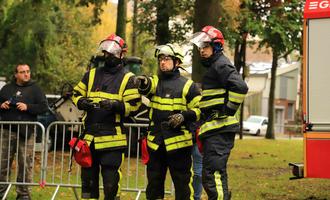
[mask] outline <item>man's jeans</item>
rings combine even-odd
[[[192,150],[193,164],[194,175],[193,180],[194,196],[194,200],[200,200],[202,193],[203,188],[202,183],[202,156],[199,151],[198,148],[197,144],[194,144]]]

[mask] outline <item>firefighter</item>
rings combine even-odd
[[[82,184],[82,199],[99,199],[99,175],[100,169],[103,178],[104,196],[105,200],[119,199],[120,193],[121,165],[124,159],[124,151],[127,145],[126,136],[123,128],[123,118],[128,116],[138,110],[140,104],[140,95],[134,83],[134,74],[126,70],[123,65],[123,58],[127,48],[125,41],[114,34],[112,34],[101,42],[98,49],[103,53],[103,58],[104,66],[99,68],[94,68],[87,72],[79,83],[75,86],[72,99],[75,105],[81,110],[85,110],[85,115],[83,119],[84,125],[83,139],[88,142],[92,155],[92,166],[88,168],[82,168],[81,176]]]
[[[149,155],[149,160],[147,164],[147,172],[148,184],[146,190],[146,196],[147,200],[164,199],[164,185],[167,169],[169,169],[175,188],[175,199],[182,200],[193,199],[191,147],[193,143],[192,139],[192,135],[188,130],[188,124],[200,119],[200,111],[198,106],[201,96],[196,84],[192,81],[180,75],[179,67],[183,59],[183,52],[179,46],[171,44],[165,45],[157,46],[155,52],[155,56],[158,60],[158,74],[151,77],[139,76],[140,83],[139,89],[140,93],[150,99],[150,114],[149,112],[150,125],[147,137],[147,143]]]
[[[203,165],[202,178],[203,186],[210,200],[219,199],[230,200],[230,195],[228,189],[227,163],[231,150],[234,145],[235,135],[239,130],[239,121],[235,114],[238,110],[248,90],[247,86],[233,64],[229,60],[223,53],[223,47],[225,41],[221,31],[211,26],[205,26],[201,32],[195,33],[190,41],[198,47],[202,64],[207,70],[202,79],[202,98],[200,102],[200,109],[204,118],[200,130],[198,137],[202,141],[203,147]]]

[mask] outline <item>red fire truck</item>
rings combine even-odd
[[[305,5],[304,14],[304,29],[303,46],[304,50],[303,59],[303,108],[304,126],[304,164],[289,164],[293,166],[293,172],[296,177],[317,178],[330,178],[330,0],[307,0]]]

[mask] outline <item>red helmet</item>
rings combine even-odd
[[[205,26],[202,30],[202,32],[204,32],[210,36],[212,42],[215,43],[222,43],[220,44],[224,45],[224,39],[223,35],[221,31],[217,29],[212,26]]]
[[[203,31],[195,33],[190,41],[199,47],[203,47],[203,43],[219,43],[223,46],[225,42],[224,39],[223,34],[217,29],[212,26],[206,26],[201,30]]]
[[[121,55],[119,54],[127,52],[127,46],[124,40],[120,37],[114,34],[110,34],[105,40],[101,41],[100,45],[99,46],[99,50],[101,51],[105,51],[112,54],[117,55]]]

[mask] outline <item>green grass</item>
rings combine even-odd
[[[232,200],[302,200],[306,199],[321,200],[330,199],[330,179],[308,179],[288,180],[291,176],[291,170],[288,165],[289,162],[303,162],[303,140],[276,140],[254,139],[245,139],[243,140],[236,140],[235,146],[233,150],[228,164],[229,186],[232,193]],[[47,187],[43,189],[39,187],[32,187],[33,191],[33,199],[50,199],[56,187]],[[57,194],[56,199],[65,200],[70,200],[74,199],[74,194],[71,188],[61,188]],[[137,167],[135,159],[132,159],[130,169],[128,175],[131,187],[135,185],[135,171]],[[140,188],[144,186],[144,166],[138,166],[139,176],[138,184]],[[136,193],[132,192],[122,191],[121,195],[121,199],[135,199]],[[15,199],[15,186],[11,190],[8,200]],[[127,178],[126,172],[127,162],[123,167],[123,181],[125,182]],[[55,181],[59,181],[60,175],[56,173]],[[174,197],[167,195],[166,199],[174,200]],[[56,165],[56,172],[60,171],[60,166]],[[145,194],[143,193],[140,199],[145,199]],[[205,192],[201,198],[207,199]],[[167,185],[167,189],[171,188],[168,180]],[[63,179],[67,180],[67,173]],[[80,193],[80,187],[76,190]],[[127,186],[123,183],[123,187]]]

